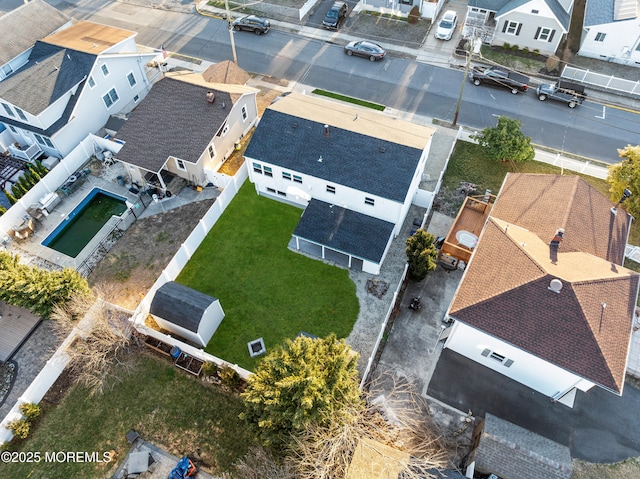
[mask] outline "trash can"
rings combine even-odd
[[[124,186],[125,183],[124,182],[123,176],[117,176],[117,181],[119,186]]]
[[[176,359],[180,356],[181,352],[181,351],[177,346],[173,346],[170,351],[171,358],[172,357]]]

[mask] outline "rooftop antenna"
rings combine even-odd
[[[629,189],[625,188],[623,192],[623,195],[616,205],[613,207],[611,209],[612,214],[616,215],[617,213],[617,207],[630,197],[632,196],[632,192]]]

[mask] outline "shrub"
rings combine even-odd
[[[539,55],[540,55],[540,50],[538,49],[534,49],[533,52],[534,54]]]
[[[526,54],[530,52],[529,51],[528,47],[523,47],[522,52]]]
[[[26,439],[29,434],[30,430],[30,426],[31,426],[29,421],[25,419],[21,419],[19,420],[15,420],[9,423],[8,427],[14,434],[16,436],[22,439]]]
[[[408,15],[408,21],[410,24],[414,24],[418,23],[420,18],[420,14],[419,9],[417,5],[414,5],[412,9],[410,11]]]
[[[35,403],[22,403],[19,408],[21,412],[29,422],[33,422],[41,413],[41,406]]]
[[[240,386],[242,380],[236,370],[229,366],[223,366],[218,372],[222,384],[227,387],[231,389],[235,389]]]
[[[506,50],[510,49],[511,47],[511,46],[508,42],[504,42],[502,46],[503,49]]]
[[[519,46],[514,44],[514,45],[511,46],[511,50],[514,52],[520,51],[519,50]]]
[[[218,375],[220,370],[217,364],[213,362],[208,361],[203,364],[202,372],[204,376],[211,376]]]

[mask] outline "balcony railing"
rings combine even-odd
[[[9,152],[13,157],[25,160],[26,161],[32,161],[43,153],[38,144],[35,143],[25,148],[21,147],[17,147],[13,145],[9,145],[8,148]]]

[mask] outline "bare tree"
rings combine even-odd
[[[293,466],[290,462],[276,458],[273,453],[259,446],[253,448],[240,460],[234,465],[233,472],[224,474],[222,479],[298,479]]]
[[[118,379],[112,375],[112,364],[125,364],[125,360],[132,347],[137,345],[135,338],[135,331],[127,313],[121,310],[113,305],[95,297],[88,298],[79,296],[74,298],[65,305],[55,305],[51,318],[55,321],[56,329],[60,335],[65,337],[70,334],[74,327],[78,327],[78,333],[66,351],[70,358],[68,369],[79,383],[89,388],[91,395],[100,394],[108,384],[107,379]],[[98,295],[102,296],[101,291],[93,291]]]

